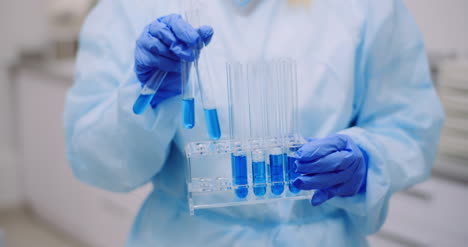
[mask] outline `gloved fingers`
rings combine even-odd
[[[358,193],[366,178],[365,179],[365,174],[366,170],[361,167],[357,167],[356,171],[352,177],[342,185],[337,187],[333,189],[334,194],[345,197],[346,196],[352,196]]]
[[[187,47],[186,45],[180,42],[175,42],[170,48],[171,51],[179,57],[184,60],[188,62],[191,62],[195,60],[196,56],[194,49],[192,48]]]
[[[302,190],[325,189],[344,182],[348,181],[354,173],[356,169],[352,167],[351,168],[336,172],[323,173],[310,175],[306,175],[300,176],[294,180],[293,184],[298,188]]]
[[[148,27],[149,34],[160,40],[166,45],[169,47],[178,40],[171,30],[169,26],[164,23],[157,21],[155,21],[150,24],[149,25],[149,29]]]
[[[161,70],[167,72],[180,72],[180,63],[179,61],[175,61],[171,59],[162,56],[157,60],[155,62],[155,67],[156,67]]]
[[[311,162],[317,160],[334,152],[346,149],[346,140],[345,140],[337,135],[333,135],[322,139],[320,139],[304,144],[296,153],[299,161],[304,162]]]
[[[141,49],[137,49],[135,52],[135,60],[137,61],[135,64],[135,71],[137,75],[141,82],[146,82],[152,75],[157,69],[167,72],[180,72],[180,62],[175,61],[165,57],[161,56],[157,59],[154,59],[154,55],[149,52],[149,51]]]
[[[302,162],[298,160],[296,162],[296,168],[297,166],[296,172],[300,174],[305,174],[324,173],[342,170],[346,169],[351,166],[356,158],[351,152],[345,151],[337,151],[326,156],[322,158],[312,162]]]
[[[164,56],[166,57],[177,61],[179,58],[172,52],[171,51],[167,45],[157,38],[151,35],[151,34],[145,30],[137,41],[137,47],[148,50],[152,54],[156,57],[153,58],[156,59],[160,56]]]
[[[331,192],[327,190],[317,190],[314,194],[311,199],[311,202],[312,206],[318,206],[325,202],[326,201],[334,197],[335,195]]]
[[[166,78],[161,86],[160,92],[173,92],[180,93],[181,89],[181,83],[180,81],[181,77],[180,73],[177,73],[171,72],[167,74]]]
[[[196,30],[178,14],[172,14],[165,16],[158,19],[158,21],[159,21],[165,24],[170,27],[175,36],[183,42],[189,47],[193,47],[197,46],[200,38],[200,36]]]
[[[211,40],[214,33],[213,27],[204,25],[198,28],[197,31],[203,41],[204,44],[207,45],[209,44]]]
[[[183,42],[175,36],[175,34],[171,31],[170,27],[163,23],[157,21],[149,24],[149,33],[157,39],[158,39],[168,47],[168,51],[185,60],[190,61],[194,61],[195,57],[194,47],[190,47]]]

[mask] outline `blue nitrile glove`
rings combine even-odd
[[[168,73],[162,84],[151,103],[153,109],[161,102],[166,99],[174,96],[180,94],[181,90],[180,73],[180,65],[181,59],[190,62],[195,60],[196,52],[193,50],[200,49],[203,44],[207,45],[211,39],[213,34],[213,30],[210,26],[205,26],[195,29],[179,15],[175,14],[171,14],[160,18],[146,26],[144,30],[136,42],[135,55],[135,72],[140,82],[144,85],[151,78],[155,71],[159,69]]]
[[[294,185],[301,190],[317,190],[311,200],[313,206],[319,205],[335,196],[347,197],[355,195],[359,192],[365,192],[368,156],[365,151],[359,147],[354,142],[348,135],[336,134],[322,139],[311,139],[297,151],[296,172],[303,175],[294,180]]]

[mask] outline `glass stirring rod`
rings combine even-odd
[[[161,71],[162,70],[157,70],[152,76],[149,81],[145,84],[133,106],[133,112],[138,115],[142,114],[146,109],[152,100],[159,89],[163,81],[167,75],[167,72]]]

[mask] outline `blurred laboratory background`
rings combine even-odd
[[[79,247],[110,247],[123,246],[133,219],[141,203],[151,188],[145,187],[129,194],[115,194],[92,188],[77,181],[72,175],[65,157],[62,117],[66,92],[73,82],[74,60],[77,48],[79,30],[86,15],[98,0],[1,0],[0,5],[0,234],[0,247],[46,246]],[[443,102],[446,113],[446,122],[440,144],[440,151],[430,180],[395,195],[391,201],[388,219],[381,232],[369,238],[371,246],[406,246],[411,247],[434,246],[467,246],[468,240],[468,111],[468,0],[405,0],[421,28],[425,39],[435,85]]]

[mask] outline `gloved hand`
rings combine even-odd
[[[353,140],[347,135],[336,134],[322,139],[312,139],[297,151],[296,172],[302,175],[296,179],[293,183],[296,187],[302,190],[316,190],[311,200],[313,206],[319,205],[335,196],[348,197],[365,191],[368,158],[366,152],[355,144]]]
[[[196,53],[195,50],[201,48],[203,44],[208,45],[213,35],[213,30],[210,26],[205,26],[195,29],[179,15],[175,14],[171,14],[160,18],[146,26],[144,30],[136,42],[135,55],[135,72],[142,86],[151,78],[155,71],[159,69],[166,72],[169,72],[163,82],[151,103],[154,109],[159,103],[168,98],[177,95],[181,93],[180,71],[181,59],[190,62],[195,60]]]

